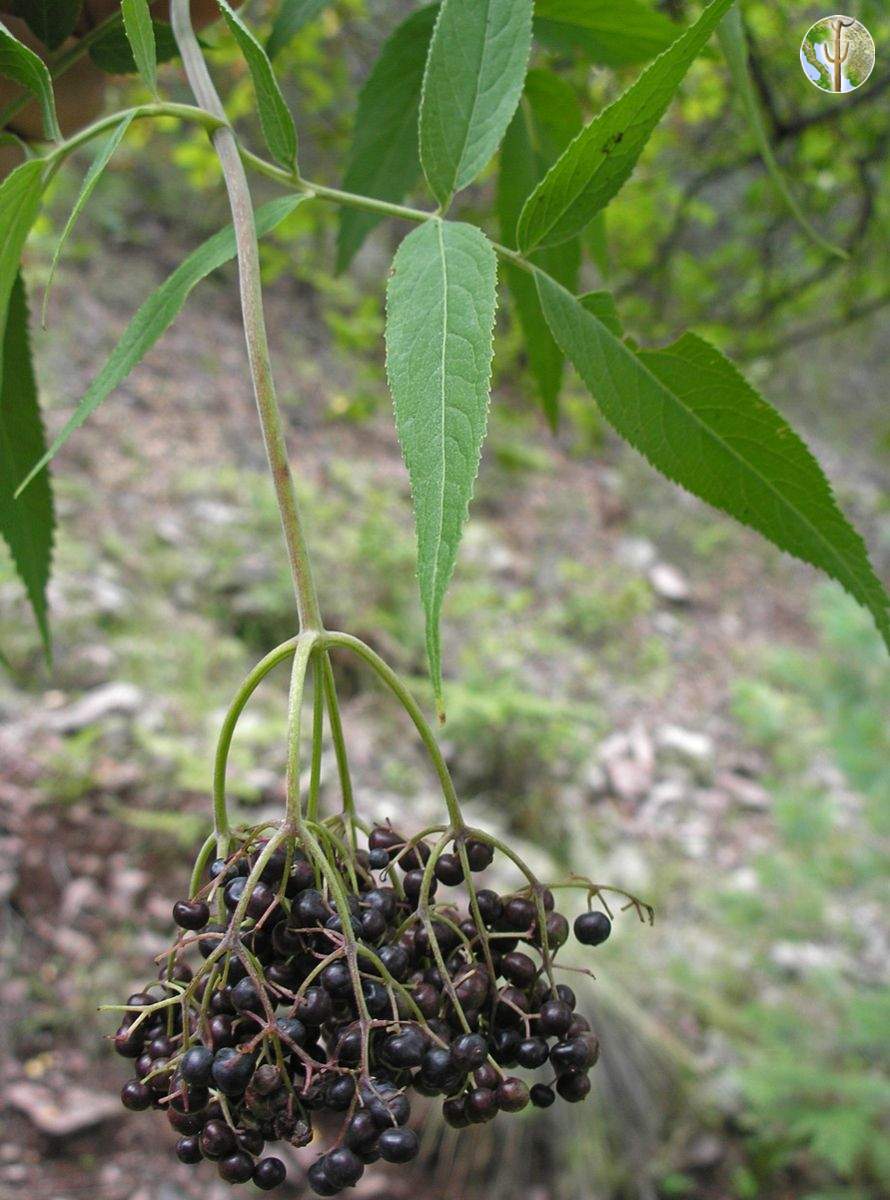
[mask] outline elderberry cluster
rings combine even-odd
[[[308,1183],[317,1195],[330,1196],[357,1183],[367,1165],[377,1160],[406,1163],[418,1155],[418,1137],[409,1126],[413,1096],[444,1097],[443,1118],[456,1128],[489,1121],[498,1113],[585,1099],[599,1047],[570,987],[553,981],[554,958],[571,933],[567,919],[555,910],[553,892],[535,883],[508,896],[476,885],[472,876],[490,866],[495,852],[482,835],[448,834],[433,849],[422,839],[407,840],[388,825],[371,829],[365,849],[355,849],[342,830],[328,829],[326,852],[288,834],[270,842],[258,831],[244,831],[234,853],[209,865],[209,879],[192,899],[176,902],[172,916],[182,932],[162,962],[159,982],[130,997],[114,1042],[118,1054],[135,1061],[135,1075],[122,1087],[122,1101],[129,1110],[162,1109],[179,1137],[175,1152],[184,1163],[214,1162],[222,1180],[271,1190],[286,1179],[285,1164],[264,1152],[267,1142],[310,1143],[316,1116],[339,1114],[339,1138],[308,1170]],[[576,919],[573,932],[583,945],[599,945],[612,928],[607,914],[591,910]],[[532,1085],[510,1072],[517,1067],[546,1074]],[[460,904],[437,895],[440,889],[463,888]]]

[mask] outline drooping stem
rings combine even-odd
[[[464,828],[464,822],[458,799],[445,761],[436,739],[417,702],[395,671],[368,646],[359,639],[342,632],[327,632],[322,637],[322,644],[331,647],[340,647],[351,650],[368,663],[396,696],[412,720],[425,747],[439,779],[449,816],[449,820],[455,832]]]
[[[249,187],[236,140],[209,72],[191,23],[189,0],[171,0],[171,23],[187,78],[199,106],[226,124],[215,131],[212,137],[227,188],[236,238],[242,312],[253,386],[289,558],[301,630],[320,629],[322,624],[306,541],[289,463],[282,419],[276,396],[264,317],[258,246]]]

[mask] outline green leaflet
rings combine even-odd
[[[561,242],[583,230],[593,216],[609,202],[629,178],[642,151],[695,57],[699,53],[734,0],[713,0],[700,18],[639,76],[635,83],[582,130],[529,198],[519,220],[519,247],[526,252],[540,246]]]
[[[15,168],[0,184],[0,331],[5,329],[9,299],[18,270],[23,247],[37,214],[43,191],[43,163],[37,159],[30,159]],[[3,373],[2,361],[0,361],[0,381]]]
[[[317,16],[318,16],[330,0],[282,0],[275,18],[271,32],[266,44],[266,49],[270,58],[274,58],[290,41],[297,32]]]
[[[845,259],[849,257],[846,251],[828,241],[813,227],[792,193],[784,174],[773,152],[754,90],[750,74],[747,38],[740,9],[736,7],[728,12],[718,27],[717,34],[730,71],[734,87],[741,101],[766,170],[789,210],[800,227],[812,241],[828,253]]]
[[[56,50],[65,39],[72,34],[82,7],[82,0],[14,0],[6,8],[23,20],[39,40],[50,50]]]
[[[102,144],[85,177],[79,194],[61,234],[52,259],[45,289],[41,313],[43,326],[46,322],[46,311],[57,266],[63,249],[78,218],[93,192],[104,170],[126,133],[133,119],[133,113],[129,112],[121,121],[107,140]]]
[[[99,69],[110,74],[133,74],[139,70],[133,51],[122,22],[114,22],[106,27],[103,33],[89,48],[89,57]],[[152,24],[156,63],[160,64],[169,61],[178,56],[178,48],[169,23],[155,20]]]
[[[584,294],[578,298],[579,303],[590,313],[596,317],[616,338],[622,338],[623,330],[615,301],[612,293],[604,290],[599,290]]]
[[[677,35],[677,27],[668,18],[640,0],[574,0],[536,0],[534,28],[536,36],[547,45],[561,51],[580,49],[593,61],[611,67],[619,67],[647,62],[667,48]]]
[[[418,122],[421,88],[430,40],[438,9],[435,4],[413,13],[394,32],[386,42],[359,96],[354,138],[343,186],[347,190],[391,202],[401,202],[419,178]],[[347,267],[368,234],[383,218],[377,214],[344,207],[340,209],[337,250],[337,271]]]
[[[50,570],[54,526],[53,503],[48,471],[23,499],[14,499],[14,490],[32,461],[44,452],[45,441],[30,350],[27,299],[20,273],[14,280],[9,299],[2,353],[4,370],[0,398],[0,532],[7,543],[18,574],[24,584],[48,656],[50,651],[50,635],[47,616],[46,591]]]
[[[147,0],[121,0],[121,11],[125,32],[133,54],[134,61],[142,80],[152,93],[157,92],[157,58],[153,24]]]
[[[294,122],[285,102],[266,51],[253,33],[225,0],[218,0],[229,27],[236,39],[249,68],[257,100],[261,127],[268,147],[274,158],[283,166],[289,169],[296,169],[297,147],[297,136]]]
[[[61,136],[56,111],[51,77],[47,66],[40,57],[24,45],[0,21],[0,74],[14,80],[37,97],[41,108],[45,135],[50,140],[60,140]]]
[[[468,185],[483,169],[497,149],[520,99],[531,46],[533,0],[443,0],[432,38],[423,84],[420,117],[420,159],[430,188],[443,209],[455,193]]]
[[[803,441],[718,350],[689,332],[664,350],[634,352],[614,336],[603,323],[560,285],[536,271],[543,309],[555,338],[575,366],[608,422],[662,473],[702,499],[764,535],[778,547],[820,569],[843,585],[871,614],[890,647],[890,602],[869,562],[865,545],[840,511],[827,480]]]
[[[137,311],[103,368],[93,381],[72,415],[47,451],[34,464],[16,491],[18,497],[76,430],[145,355],[178,315],[192,289],[211,272],[235,257],[236,249],[234,231],[231,225],[218,232],[193,251]],[[290,195],[271,201],[258,209],[255,215],[257,233],[261,236],[273,229],[307,197],[301,195]]]
[[[452,575],[486,433],[493,348],[492,335],[497,299],[497,267],[495,251],[481,230],[473,226],[434,219],[423,224],[405,238],[395,257],[387,292],[387,372],[394,405],[397,431],[411,482],[418,544],[418,579],[425,613],[428,659],[440,713],[442,690],[439,620],[445,592]]]
[[[581,128],[582,120],[580,106],[572,87],[549,72],[532,70],[527,75],[523,97],[506,134],[501,150],[497,194],[497,208],[502,242],[515,246],[517,222],[524,202],[550,166]],[[562,381],[564,358],[544,320],[533,278],[525,271],[508,262],[503,268],[521,327],[529,367],[538,389],[545,414],[554,432],[558,424],[558,399]],[[581,253],[578,238],[557,246],[545,248],[532,256],[533,262],[574,292],[580,267]]]

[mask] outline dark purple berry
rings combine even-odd
[[[255,1185],[262,1190],[273,1190],[284,1182],[287,1174],[285,1165],[281,1160],[275,1157],[267,1157],[259,1160],[254,1168],[252,1179]]]
[[[545,1109],[550,1107],[554,1104],[556,1097],[551,1087],[540,1083],[532,1086],[529,1093],[531,1102],[535,1107]]]
[[[490,844],[471,838],[466,841],[466,853],[470,868],[474,873],[483,871],[492,864],[494,856],[494,849]]]
[[[565,1034],[572,1022],[573,1016],[572,1012],[568,1005],[563,1000],[548,1000],[542,1005],[538,1021],[538,1025],[541,1033],[548,1036],[552,1035],[561,1036]]]
[[[396,1163],[405,1163],[415,1158],[419,1150],[419,1144],[417,1136],[414,1131],[406,1128],[391,1128],[383,1130],[379,1138],[378,1145],[381,1156],[385,1161]]]
[[[132,1079],[125,1083],[120,1093],[123,1106],[132,1111],[142,1111],[151,1107],[154,1099],[154,1092],[148,1085],[137,1079]]]
[[[496,1096],[500,1109],[506,1112],[519,1112],[529,1104],[529,1089],[523,1081],[514,1077],[508,1077],[500,1082],[496,1091]]]
[[[212,1069],[212,1077],[215,1085],[225,1096],[240,1096],[246,1090],[254,1070],[255,1064],[253,1056],[249,1054],[239,1054],[234,1048],[224,1047],[216,1053]]]
[[[200,1148],[199,1137],[192,1135],[180,1138],[176,1143],[175,1150],[178,1160],[187,1164],[196,1164],[202,1160],[203,1156]]]
[[[451,1056],[456,1065],[462,1069],[468,1071],[479,1067],[486,1061],[488,1048],[484,1037],[479,1034],[468,1033],[462,1035],[455,1039],[451,1046]]]
[[[199,899],[193,900],[180,900],[175,903],[172,911],[173,919],[177,926],[189,930],[196,931],[204,928],[209,921],[210,911],[206,902]]]
[[[439,882],[446,886],[457,886],[464,881],[464,873],[463,868],[456,854],[441,854],[435,865],[434,871]]]
[[[598,946],[607,940],[611,932],[611,921],[605,913],[597,911],[580,914],[574,922],[574,934],[578,941],[585,945]]]
[[[556,1083],[556,1090],[563,1099],[571,1103],[577,1103],[584,1100],[591,1090],[591,1084],[587,1075],[581,1071],[571,1071],[559,1076]]]
[[[361,1177],[364,1171],[364,1166],[354,1152],[344,1145],[331,1150],[325,1158],[325,1174],[329,1180],[340,1188],[346,1188],[354,1186]]]
[[[200,1149],[205,1157],[214,1161],[220,1160],[235,1152],[237,1146],[234,1133],[231,1128],[224,1120],[215,1119],[207,1122],[200,1135]]]
[[[242,1151],[237,1151],[218,1162],[218,1173],[223,1181],[232,1184],[238,1184],[247,1182],[252,1178],[253,1170],[253,1162],[250,1156]]]

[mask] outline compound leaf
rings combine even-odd
[[[282,165],[292,169],[296,167],[297,145],[297,136],[294,122],[283,96],[266,51],[253,33],[226,0],[218,0],[219,5],[248,65],[257,99],[260,123],[267,145],[274,158]]]
[[[353,143],[343,185],[346,190],[392,202],[401,202],[420,176],[418,144],[418,117],[423,74],[438,6],[433,5],[415,12],[397,28],[386,42],[359,96]],[[379,214],[343,207],[340,211],[337,251],[337,269],[342,271],[347,267],[368,234],[383,219]]]
[[[442,688],[439,621],[444,596],[452,574],[478,468],[487,425],[492,356],[492,336],[497,298],[496,252],[478,227],[434,219],[423,224],[404,239],[395,257],[387,292],[387,372],[394,405],[397,431],[411,482],[418,544],[418,579],[425,613],[428,659],[440,712]]]
[[[10,78],[35,95],[40,105],[45,135],[50,140],[59,140],[61,136],[57,116],[50,72],[45,62],[35,53],[19,41],[0,20],[0,75]]]
[[[38,405],[36,382],[31,359],[26,292],[19,273],[11,289],[2,348],[3,378],[0,388],[0,531],[8,546],[17,572],[24,585],[48,656],[50,647],[46,592],[50,572],[54,524],[53,504],[49,472],[45,474],[24,498],[14,499],[14,491],[30,465],[45,450],[45,436]]]
[[[697,21],[639,76],[635,83],[582,130],[528,199],[520,218],[518,232],[520,248],[527,252],[539,246],[558,243],[581,232],[595,214],[607,204],[629,178],[645,146],[695,57],[699,53],[734,0],[713,0]]]
[[[635,352],[614,336],[598,317],[556,282],[537,271],[537,283],[544,313],[556,340],[577,369],[608,422],[665,476],[766,537],[781,549],[814,566],[842,584],[869,611],[890,647],[890,602],[870,563],[863,541],[842,513],[819,465],[802,440],[717,349],[690,332],[663,350]]]
[[[137,311],[103,368],[93,381],[71,417],[48,449],[31,468],[15,494],[21,494],[54,456],[70,436],[126,377],[175,319],[193,288],[210,273],[235,257],[236,249],[234,230],[231,225],[218,232],[193,251]],[[293,194],[268,202],[255,212],[256,232],[261,236],[273,229],[307,197]]]
[[[153,24],[147,0],[121,0],[121,13],[126,36],[131,47],[135,63],[142,80],[152,93],[157,92],[157,59]]]
[[[420,116],[420,158],[430,189],[444,209],[453,195],[473,181],[497,150],[520,98],[531,46],[533,0],[443,0],[431,41],[423,86]]]
[[[647,62],[667,48],[676,37],[678,27],[665,16],[638,0],[623,0],[617,5],[614,0],[536,0],[534,30],[537,37],[548,46],[560,51],[579,49],[594,62],[612,67],[619,67]]]

